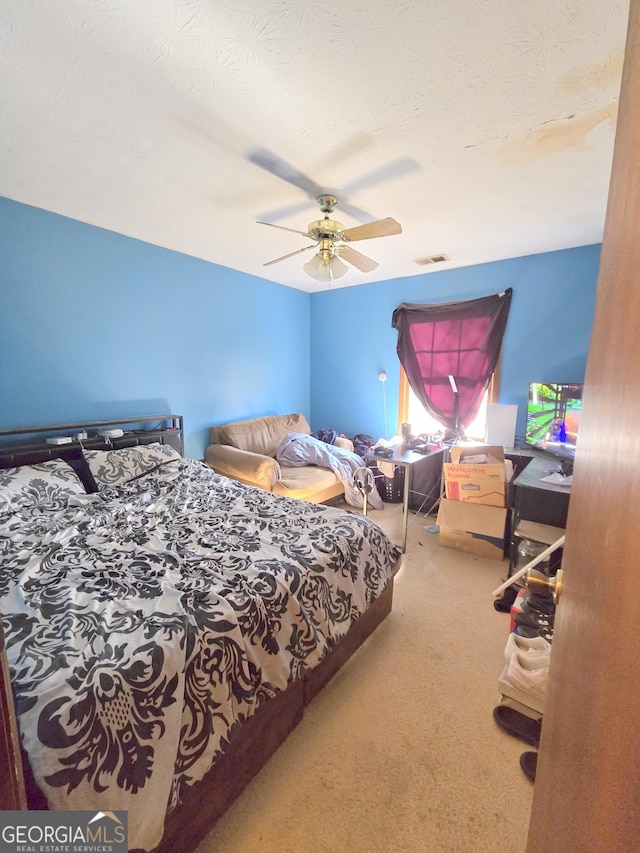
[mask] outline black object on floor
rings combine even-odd
[[[506,705],[500,705],[494,708],[493,713],[494,720],[500,729],[506,733],[517,738],[530,745],[536,747],[539,745],[541,730],[541,721],[533,719]]]
[[[555,615],[555,604],[552,596],[535,595],[527,592],[524,597],[522,603],[522,609],[525,611],[550,615]]]
[[[537,761],[538,753],[530,751],[528,751],[521,754],[520,759],[520,765],[523,772],[531,782],[535,782],[537,766]]]
[[[511,606],[515,600],[520,589],[519,585],[513,584],[505,590],[501,598],[494,600],[494,608],[500,612],[510,612]]]
[[[553,640],[553,627],[542,627],[534,628],[523,625],[518,625],[517,623],[514,633],[525,638],[532,638],[540,636],[550,642]]]
[[[514,612],[513,619],[516,625],[538,629],[553,629],[555,616],[552,614],[543,614],[533,610],[525,611],[520,612]]]

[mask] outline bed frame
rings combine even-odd
[[[62,459],[75,466],[82,462],[82,449],[107,450],[157,442],[171,445],[184,456],[183,429],[183,417],[172,413],[119,420],[80,422],[55,425],[33,426],[0,430],[0,468],[39,463],[56,458]],[[101,430],[122,429],[122,436],[107,438],[100,435]],[[46,439],[72,438],[70,442],[61,444],[49,444]],[[85,432],[87,438],[78,438]]]
[[[191,853],[301,720],[304,714],[304,709],[392,610],[393,578],[382,593],[321,662],[301,680],[294,682],[284,691],[262,705],[253,716],[232,730],[229,747],[225,753],[217,757],[212,767],[202,780],[187,790],[182,804],[167,815],[163,839],[153,853]],[[89,432],[89,437],[81,445],[93,449],[121,447],[160,441],[171,444],[182,453],[183,443],[182,418],[174,414],[118,421],[88,422],[0,431],[0,468],[40,462],[55,458],[64,458],[82,475],[82,447],[76,439],[70,444],[57,445],[47,444],[43,437]],[[0,624],[0,810],[47,809],[46,801],[35,783],[25,754],[21,749],[2,629]],[[108,441],[92,434],[103,428],[127,427],[136,424],[136,429],[124,430],[124,436]]]

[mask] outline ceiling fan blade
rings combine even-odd
[[[311,236],[307,233],[299,230],[286,227],[267,222],[261,221],[257,221],[257,224],[261,224],[287,231],[294,233],[300,234],[303,236]]]
[[[304,200],[306,201],[299,202],[285,206],[275,210],[265,211],[257,214],[261,220],[268,219],[276,220],[297,215],[309,214],[310,206],[310,200]]]
[[[349,241],[354,241],[373,238],[393,235],[402,233],[401,225],[397,221],[392,218],[386,218],[358,226],[353,227],[343,231],[340,238]]]
[[[249,161],[279,178],[294,185],[301,189],[313,198],[325,191],[321,187],[309,178],[279,157],[275,154],[265,149],[259,148],[250,152],[248,156]]]
[[[308,249],[315,248],[315,244],[311,245],[303,248],[290,253],[286,255],[270,261],[263,264],[265,266],[272,265],[301,253],[308,250]]]
[[[338,206],[340,212],[347,213],[355,219],[364,223],[366,223],[372,219],[372,214],[361,209],[354,205],[342,200],[341,196],[337,193],[339,199]]]
[[[379,264],[351,247],[345,245],[337,248],[337,251],[340,257],[357,268],[362,272],[370,272],[377,268]]]
[[[303,213],[310,210],[310,201],[304,201],[274,210],[258,214],[261,218],[266,217],[273,219],[280,219]],[[339,199],[338,206],[340,212],[347,213],[355,219],[364,223],[371,221],[372,214],[361,209],[342,200],[338,192],[330,193],[337,195]]]
[[[348,183],[344,189],[350,194],[361,190],[411,173],[421,169],[419,162],[410,157],[401,157],[392,162],[378,168],[363,176]]]

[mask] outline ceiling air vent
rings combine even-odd
[[[417,265],[423,266],[445,262],[451,259],[445,254],[437,254],[434,255],[416,259],[413,260]]]

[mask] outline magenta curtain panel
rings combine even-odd
[[[392,327],[398,331],[397,353],[412,389],[427,411],[446,428],[463,432],[476,416],[499,356],[510,307],[512,292],[510,288],[500,293],[472,300],[429,305],[402,303],[396,308],[392,317]]]

